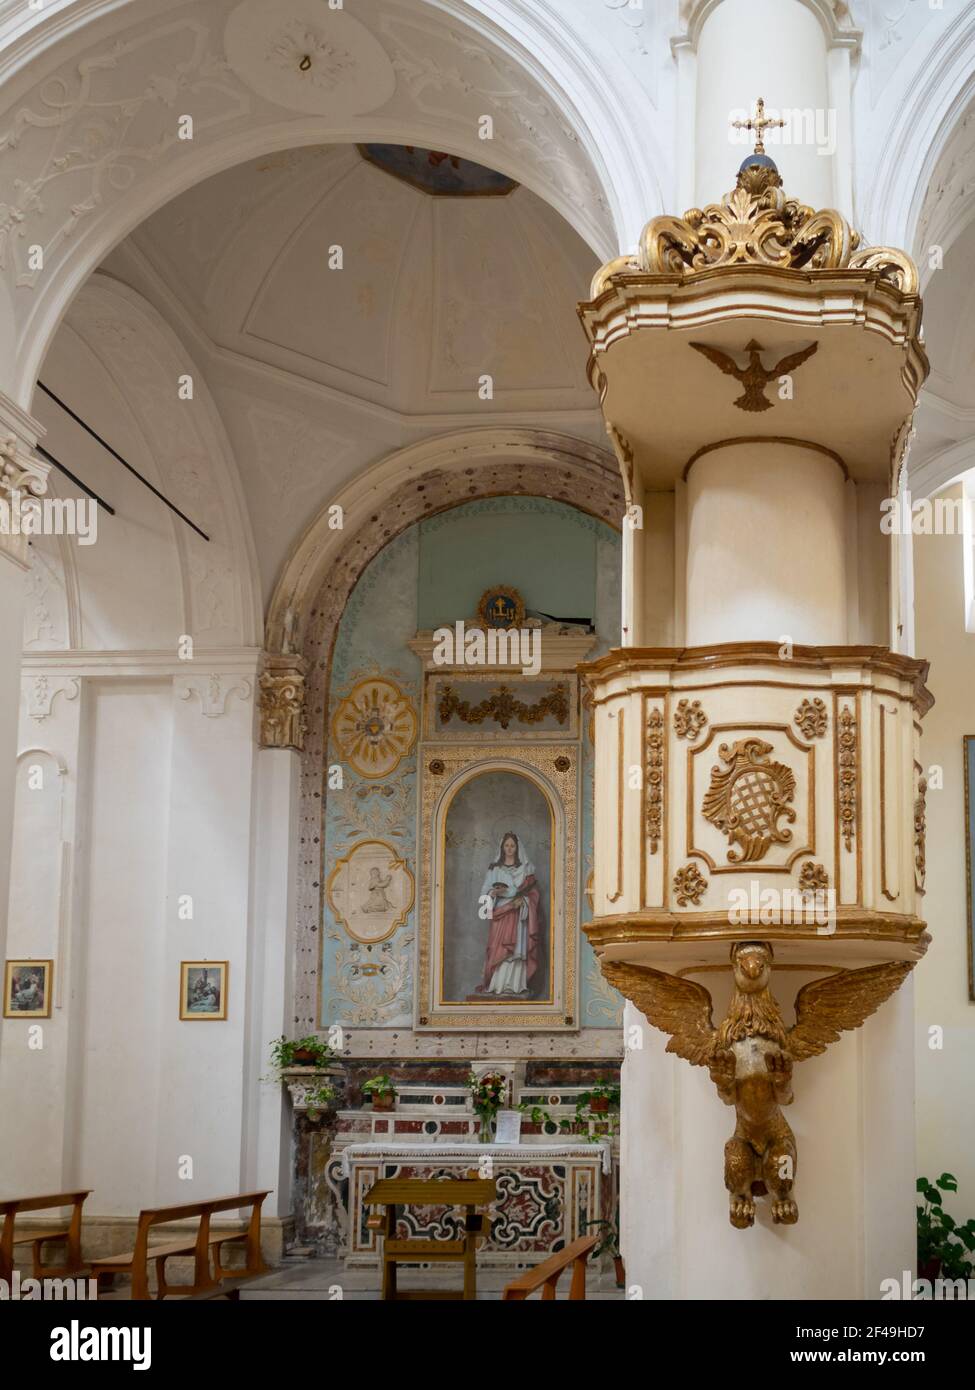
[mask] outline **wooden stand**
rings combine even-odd
[[[477,1213],[476,1207],[491,1204],[496,1198],[496,1182],[492,1179],[465,1178],[461,1179],[382,1179],[365,1195],[363,1204],[385,1208],[368,1218],[367,1228],[382,1232],[383,1300],[476,1299],[476,1241],[489,1233],[489,1217]],[[396,1207],[410,1204],[465,1207],[465,1233],[460,1240],[437,1240],[426,1238],[399,1239],[395,1237]],[[420,1263],[462,1263],[464,1267],[464,1291],[417,1290],[398,1292],[397,1287],[397,1264]]]

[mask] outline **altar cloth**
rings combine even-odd
[[[351,1161],[358,1158],[377,1158],[408,1159],[421,1157],[447,1161],[469,1158],[476,1167],[476,1160],[488,1154],[492,1159],[517,1158],[533,1158],[545,1161],[555,1158],[577,1159],[593,1156],[597,1148],[601,1153],[601,1170],[606,1176],[612,1172],[612,1147],[605,1139],[592,1143],[522,1143],[515,1145],[497,1145],[489,1143],[443,1144],[428,1142],[405,1143],[355,1142],[343,1146],[339,1151],[343,1178],[351,1177]]]

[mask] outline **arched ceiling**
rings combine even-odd
[[[593,409],[595,403],[583,372],[586,353],[574,306],[584,296],[597,259],[581,239],[543,200],[519,185],[503,196],[436,196],[376,166],[353,145],[309,148],[257,159],[213,177],[167,205],[133,233],[131,240],[213,344],[232,354],[410,416],[476,411]],[[492,378],[493,398],[479,387],[484,376]]]

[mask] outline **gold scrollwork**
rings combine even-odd
[[[925,891],[926,859],[926,802],[927,780],[919,766],[914,764],[918,773],[917,794],[914,803],[914,840],[915,862],[915,884],[917,893],[923,896]]]
[[[826,891],[829,886],[829,876],[823,864],[808,862],[802,865],[799,878],[799,888],[802,895],[815,894]]]
[[[460,698],[453,686],[444,684],[438,703],[438,715],[442,724],[447,724],[454,715],[465,724],[479,725],[489,718],[507,730],[512,721],[530,725],[538,724],[547,716],[551,715],[561,724],[565,724],[569,715],[568,691],[565,683],[558,683],[533,704],[527,704],[516,697],[509,686],[502,684],[486,698],[475,704]]]
[[[794,722],[807,739],[818,738],[825,735],[828,725],[828,716],[826,706],[823,700],[817,697],[810,701],[807,697],[802,701],[794,716]]]
[[[796,783],[795,774],[785,764],[768,761],[773,745],[754,736],[719,746],[719,756],[725,765],[712,768],[710,785],[702,804],[702,816],[726,835],[731,846],[726,855],[730,864],[753,862],[762,858],[773,843],[789,843],[793,832],[778,825],[782,816],[789,822],[796,821],[796,813],[789,805],[795,795]]]
[[[838,793],[840,826],[846,851],[852,851],[856,832],[858,734],[856,713],[847,705],[839,713],[838,755],[839,785]]]
[[[658,709],[653,709],[648,714],[646,728],[646,763],[645,774],[647,793],[646,816],[646,831],[650,854],[657,854],[662,828],[664,736],[664,722],[662,712]]]
[[[674,713],[674,726],[676,737],[693,741],[708,723],[708,718],[697,699],[691,701],[681,698]]]
[[[673,887],[677,904],[681,906],[687,906],[689,902],[698,906],[708,886],[708,882],[695,864],[688,864],[677,870],[673,879]]]

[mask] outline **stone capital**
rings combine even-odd
[[[260,698],[260,746],[266,748],[290,748],[302,752],[307,725],[305,717],[305,679],[307,664],[302,656],[292,653],[266,655],[259,680]]]
[[[35,449],[44,429],[4,394],[0,393],[0,555],[25,569],[29,567],[28,530],[20,527],[29,510],[36,506],[36,500],[46,492],[49,465],[37,457]]]

